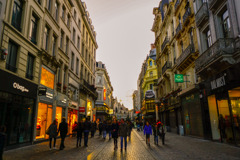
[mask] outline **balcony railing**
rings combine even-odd
[[[222,3],[226,1],[227,0],[208,0],[209,8],[212,9],[216,8],[222,4]]]
[[[231,55],[234,51],[234,39],[228,38],[221,38],[223,39],[218,39],[213,45],[200,55],[200,56],[196,61],[195,63],[196,67],[196,71],[198,72],[203,68],[221,56],[226,55]]]
[[[164,41],[161,46],[161,47],[162,53],[165,47],[169,42],[169,38],[167,36],[164,40]]]
[[[183,23],[185,23],[187,21],[191,14],[191,8],[189,6],[186,10],[186,11],[183,16]]]
[[[180,22],[176,29],[176,36],[182,29],[182,24]]]
[[[166,61],[163,67],[162,68],[162,74],[164,74],[165,73],[167,69],[171,69],[172,65],[173,64],[169,61]]]
[[[177,9],[180,3],[180,0],[177,0],[175,4],[175,11]]]
[[[197,12],[195,18],[196,19],[196,23],[198,27],[202,25],[202,23],[208,20],[209,18],[208,9],[207,2],[204,2]]]
[[[183,52],[176,61],[176,65],[179,66],[190,54],[195,52],[194,49],[194,45],[190,44]]]

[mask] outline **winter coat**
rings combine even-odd
[[[68,124],[65,122],[61,122],[59,126],[59,131],[57,132],[60,132],[61,137],[64,136],[65,137],[67,135],[68,131]]]
[[[96,123],[91,123],[91,131],[95,131],[96,129]]]
[[[49,136],[49,138],[56,138],[58,133],[57,130],[57,125],[53,123],[52,123],[49,127],[47,131]]]
[[[129,128],[127,124],[126,123],[122,123],[119,127],[118,134],[119,132],[119,136],[123,137],[127,137],[128,135],[128,131],[129,133],[128,128]]]
[[[119,127],[118,123],[115,124],[114,122],[111,127],[112,133],[112,138],[118,138],[118,133]]]
[[[89,132],[91,129],[91,123],[89,121],[85,121],[83,125],[84,132]]]
[[[104,123],[102,125],[102,131],[106,131],[107,127],[107,125],[108,124]]]
[[[77,126],[77,137],[81,137],[82,135],[83,129],[83,125],[80,121]]]
[[[103,123],[101,122],[100,121],[98,127],[99,131],[103,131],[102,130]]]
[[[152,129],[151,125],[147,126],[148,125],[145,125],[144,130],[144,135],[147,134],[151,134],[152,136]]]
[[[109,122],[107,125],[106,131],[109,132],[112,130],[112,128],[111,130],[112,126]]]

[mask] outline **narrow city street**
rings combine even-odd
[[[154,145],[153,136],[151,136],[151,147],[146,146],[145,142],[145,138],[142,132],[138,132],[135,130],[133,130],[132,135],[132,139],[128,143],[127,151],[120,152],[120,147],[117,151],[114,151],[113,146],[113,140],[108,141],[108,137],[105,141],[97,135],[93,138],[90,138],[88,148],[84,147],[75,148],[77,138],[73,137],[67,138],[65,143],[66,147],[64,151],[54,150],[49,150],[47,141],[42,143],[13,150],[7,151],[4,154],[4,160],[38,160],[42,159],[49,160],[55,159],[62,160],[71,160],[75,159],[88,160],[99,160],[101,159],[106,160],[115,159],[146,160],[144,159],[152,160],[156,159],[163,160],[172,160],[201,159],[205,160],[209,159],[228,160],[235,160],[240,159],[240,148],[233,146],[204,140],[185,136],[181,136],[171,133],[166,133],[166,144],[163,146],[160,142],[158,146]],[[60,141],[58,138],[57,142],[57,146],[59,146]]]

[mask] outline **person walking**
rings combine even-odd
[[[112,137],[114,140],[114,150],[116,150],[118,148],[117,145],[118,134],[119,126],[115,118],[114,120],[111,127]]]
[[[125,122],[124,119],[121,119],[121,123],[119,127],[119,132],[118,130],[119,134],[120,138],[121,136],[121,153],[123,149],[123,141],[124,139],[125,149],[126,152],[127,148],[127,142],[128,130],[128,126]]]
[[[83,125],[84,131],[84,143],[85,147],[88,147],[88,139],[89,133],[91,129],[91,123],[90,123],[88,118],[86,118],[86,120]]]
[[[139,124],[140,124],[140,128],[142,132],[143,130],[143,122],[141,120]]]
[[[106,130],[109,135],[109,140],[111,140],[111,132],[112,128],[111,130],[112,125],[110,119],[107,124],[107,129]]]
[[[49,136],[49,147],[51,151],[52,147],[52,139],[54,139],[53,148],[54,149],[56,149],[55,144],[56,146],[56,138],[58,134],[57,127],[57,122],[55,119],[52,124],[51,124],[47,130],[46,134],[50,135]]]
[[[165,139],[166,129],[164,124],[162,123],[160,123],[159,132],[160,132],[160,136],[162,140],[162,144],[164,145],[165,143]]]
[[[146,135],[146,145],[147,143],[150,147],[150,135],[152,135],[152,128],[150,124],[148,123],[150,122],[146,122],[146,124],[144,128],[144,135]]]
[[[105,140],[106,139],[106,135],[107,125],[105,120],[102,125],[102,129],[103,139]]]
[[[3,160],[3,155],[5,143],[6,137],[6,128],[3,124],[0,128],[0,160]]]
[[[81,146],[82,135],[83,131],[83,125],[82,121],[78,123],[77,128],[77,142],[76,146],[77,148]]]
[[[103,124],[101,120],[102,119],[100,119],[98,127],[99,131],[99,136],[103,135],[102,134],[102,128]]]
[[[159,132],[158,134],[159,131],[157,125],[158,124],[153,124],[152,131],[153,129],[154,140],[154,144],[158,145],[158,138]]]
[[[68,132],[68,124],[66,123],[66,119],[64,118],[62,118],[62,122],[60,123],[58,133],[60,132],[61,142],[60,146],[60,150],[63,150],[65,147],[64,143],[66,136]]]
[[[91,138],[95,137],[94,136],[95,130],[96,130],[96,126],[94,122],[92,120],[91,127]]]
[[[131,140],[131,136],[132,128],[132,124],[129,120],[128,122],[128,132],[129,142]]]

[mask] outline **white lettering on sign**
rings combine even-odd
[[[53,94],[48,92],[46,92],[46,97],[52,99],[53,99]]]
[[[23,86],[22,86],[16,82],[13,83],[13,88],[15,88],[21,91],[22,92],[29,92],[29,90]]]
[[[215,80],[211,81],[211,89],[213,90],[226,85],[225,78],[224,76],[221,77]]]

